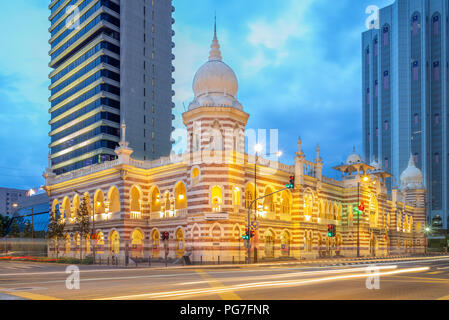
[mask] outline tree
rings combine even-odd
[[[29,221],[25,221],[27,222],[24,222],[24,227],[21,233],[21,237],[26,238],[31,238],[33,233],[33,228],[30,222]]]
[[[64,237],[64,232],[66,224],[56,219],[54,214],[50,214],[50,219],[47,234],[47,238],[52,240],[56,242],[56,250],[57,256],[58,258],[59,249],[57,241],[59,239]],[[60,216],[59,212],[57,212],[58,216]]]
[[[5,216],[0,214],[0,237],[5,237],[6,235],[7,229],[10,223],[10,218],[7,216]]]
[[[75,222],[77,226],[76,230],[79,232],[80,238],[80,259],[82,259],[82,253],[83,241],[89,233],[90,231],[90,219],[89,215],[90,207],[90,202],[87,195],[84,195],[82,202],[81,202],[79,210],[76,215]]]

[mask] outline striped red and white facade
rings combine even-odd
[[[60,218],[66,222],[66,235],[59,250],[60,255],[79,256],[81,248],[85,254],[91,254],[95,245],[95,255],[105,258],[130,256],[156,259],[166,257],[176,259],[188,255],[193,262],[242,262],[246,260],[246,244],[242,237],[246,232],[250,204],[257,198],[269,195],[257,202],[250,212],[251,223],[256,231],[251,241],[251,256],[260,261],[274,259],[305,259],[323,256],[355,257],[359,251],[360,256],[382,256],[425,252],[425,206],[426,190],[419,189],[394,190],[392,195],[387,193],[385,174],[368,165],[350,163],[338,169],[344,173],[341,181],[322,176],[322,164],[318,149],[314,161],[307,161],[299,141],[294,165],[287,165],[245,153],[245,129],[249,116],[235,97],[238,86],[235,74],[221,59],[220,47],[215,35],[209,60],[198,72],[194,81],[195,98],[183,118],[186,129],[187,153],[153,161],[137,161],[132,158],[132,152],[126,141],[126,126],[122,124],[122,136],[117,160],[56,176],[49,169],[46,174],[46,190],[50,199],[52,214],[60,213]],[[97,235],[95,243],[88,239],[81,241],[75,219],[85,195],[89,203],[93,234]],[[328,225],[336,225],[336,237],[328,237]],[[296,177],[294,190],[285,189],[292,175]],[[355,210],[362,202],[365,206],[364,212],[358,216]],[[170,235],[168,240],[160,240],[166,231]]]

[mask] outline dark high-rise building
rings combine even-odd
[[[171,150],[171,138],[174,103],[172,85],[174,81],[172,77],[174,56],[172,52],[174,31],[172,29],[174,8],[170,0],[53,0],[49,7],[51,11],[50,66],[53,70],[50,74],[51,84],[50,130],[51,168],[58,175],[88,166],[116,159],[114,151],[120,140],[120,123],[125,122],[127,126],[126,138],[134,152],[132,157],[139,160],[150,160],[169,155]]]
[[[448,228],[449,192],[448,182],[449,168],[449,115],[448,111],[449,89],[449,0],[398,0],[393,4],[380,10],[379,23],[374,23],[371,29],[363,34],[362,46],[363,64],[363,114],[364,156],[367,161],[377,161],[383,169],[392,173],[397,178],[390,183],[390,188],[399,185],[399,175],[406,167],[412,154],[417,167],[423,172],[425,185],[428,192],[427,204],[428,222],[438,227]]]

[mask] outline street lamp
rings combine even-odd
[[[359,259],[360,255],[360,214],[362,213],[362,209],[361,211],[359,207],[358,209],[357,220],[357,256]],[[360,179],[358,182],[358,206],[361,206],[360,199]],[[370,180],[369,176],[365,175],[362,177],[362,181],[366,183],[370,181]]]
[[[254,199],[257,199],[257,164],[259,156],[259,153],[263,152],[264,147],[260,144],[256,144],[254,147],[255,154],[254,175],[255,175],[254,180]],[[248,264],[252,263],[251,262],[250,258],[251,244],[251,237],[247,240],[248,242],[247,248],[248,250]],[[250,234],[251,226],[251,221],[250,212],[248,209],[248,231]],[[277,157],[281,157],[283,153],[281,152],[283,151],[279,151],[275,153],[268,154],[268,156],[271,156],[276,155]],[[255,220],[257,220],[257,214],[258,206],[256,201],[254,210]],[[256,245],[254,249],[255,260],[256,262],[257,256],[257,250]],[[255,238],[254,243],[256,240]]]
[[[426,226],[425,231],[425,254],[427,255],[428,239],[429,234],[433,233],[432,232],[432,229],[428,226]]]

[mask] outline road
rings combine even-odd
[[[420,300],[449,299],[449,256],[434,258],[399,259],[395,261],[375,262],[378,269],[366,270],[373,263],[367,262],[356,262],[359,264],[324,266],[319,264],[247,266],[185,267],[159,268],[115,268],[92,266],[80,266],[80,289],[69,290],[66,286],[67,273],[65,265],[13,262],[0,261],[0,300],[15,299],[50,300],[54,299],[77,300],[238,300]],[[380,277],[377,290],[375,277]],[[373,289],[367,289],[367,278],[370,285]]]

